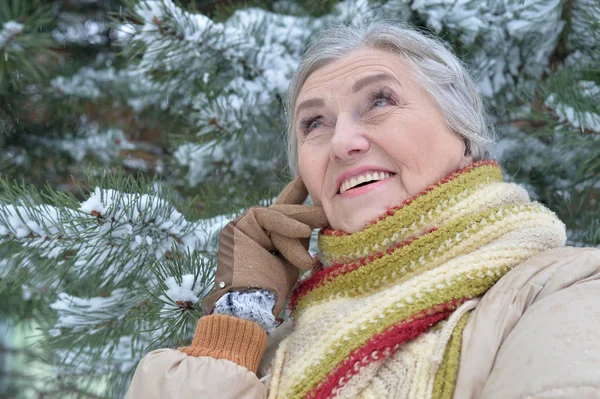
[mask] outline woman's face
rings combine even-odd
[[[350,233],[361,230],[367,223],[408,198],[415,195],[453,171],[472,163],[471,156],[465,156],[465,144],[462,138],[451,132],[437,106],[413,77],[411,69],[400,56],[378,49],[362,48],[317,70],[310,75],[301,89],[295,108],[295,128],[298,139],[298,158],[300,173],[315,204],[323,206],[331,227]]]

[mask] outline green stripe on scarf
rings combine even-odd
[[[453,395],[459,366],[462,340],[462,334],[469,318],[470,313],[465,313],[461,318],[453,332],[450,341],[447,345],[442,363],[435,378],[434,387],[432,398],[435,399],[451,399]]]

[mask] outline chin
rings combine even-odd
[[[382,215],[386,212],[388,207],[384,207],[381,209],[371,209],[367,211],[362,211],[354,217],[344,220],[337,222],[334,219],[331,223],[330,227],[336,230],[340,230],[348,234],[352,234],[362,230],[370,223],[378,219]]]

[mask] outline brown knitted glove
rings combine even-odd
[[[201,302],[205,313],[210,315],[216,301],[227,292],[238,290],[257,289],[265,289],[273,292],[277,299],[272,313],[277,316],[283,308],[285,301],[293,288],[299,276],[299,269],[308,270],[314,265],[307,249],[311,234],[313,229],[327,226],[327,220],[322,207],[301,205],[309,195],[301,178],[297,177],[284,189],[273,205],[267,208],[261,207],[253,207],[224,227],[219,234],[218,262],[215,279],[215,289]]]

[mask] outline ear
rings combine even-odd
[[[465,148],[463,154],[463,155],[459,164],[459,169],[461,169],[473,163],[473,159],[469,142],[467,139],[463,139],[464,146]]]

